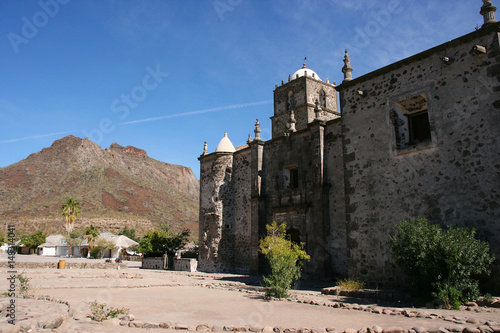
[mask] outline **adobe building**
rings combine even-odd
[[[319,75],[305,65],[274,90],[274,114],[272,118],[272,140],[261,141],[259,123],[255,123],[254,138],[249,137],[247,145],[234,148],[226,133],[214,152],[208,153],[206,143],[203,154],[199,157],[201,170],[199,227],[200,231],[199,270],[210,272],[261,273],[264,263],[258,252],[259,239],[265,235],[265,225],[274,221],[287,223],[292,240],[304,242],[311,259],[304,267],[306,276],[356,278],[379,286],[394,280],[395,273],[388,263],[390,259],[387,242],[397,222],[422,216],[442,225],[460,225],[476,227],[479,237],[488,241],[496,259],[492,272],[493,282],[500,289],[500,28],[494,16],[496,8],[487,0],[480,9],[486,23],[478,30],[357,78],[352,78],[352,69],[347,51],[344,60],[344,81],[339,86],[322,80]]]

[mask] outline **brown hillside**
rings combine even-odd
[[[98,225],[101,229],[115,231],[126,226],[135,228],[142,232],[164,223],[169,223],[174,229],[187,228],[197,233],[199,183],[190,168],[161,162],[147,156],[146,151],[131,146],[123,147],[116,143],[104,150],[88,138],[82,139],[72,136],[68,136],[54,142],[51,146],[29,156],[25,159],[12,165],[0,169],[0,214],[3,224],[14,220],[20,229],[30,230],[42,228],[49,232],[62,231],[62,219],[59,208],[68,196],[77,199],[81,205],[81,218],[77,220],[77,224],[87,225],[91,223]]]

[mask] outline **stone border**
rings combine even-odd
[[[430,329],[419,327],[414,327],[410,329],[406,329],[399,327],[393,327],[383,328],[379,326],[368,327],[359,330],[347,329],[339,333],[500,333],[500,322],[488,322],[482,323],[473,317],[467,319],[449,315],[441,315],[433,313],[432,309],[406,309],[386,307],[381,307],[373,305],[361,305],[353,303],[348,304],[341,301],[334,301],[329,299],[319,300],[310,299],[312,297],[319,298],[327,296],[307,292],[285,299],[270,299],[274,301],[286,301],[348,310],[369,312],[382,315],[400,315],[410,318],[414,317],[432,320],[439,319],[450,322],[449,326]],[[184,325],[171,320],[159,323],[154,323],[137,320],[132,314],[124,315],[106,320],[101,323],[93,322],[87,317],[75,316],[69,302],[47,296],[29,296],[25,298],[48,301],[64,304],[68,306],[68,315],[78,322],[99,324],[108,327],[118,327],[125,326],[137,328],[155,329],[169,329],[178,331],[205,332],[242,332],[265,333],[327,333],[336,331],[334,327],[301,328],[264,326],[262,327],[251,326],[217,325],[210,325],[203,323],[196,325]],[[215,283],[196,283],[191,285],[213,289],[223,289],[229,291],[260,294],[264,292],[266,288],[255,286],[250,286],[240,282],[219,282]],[[465,310],[479,312],[484,311],[491,312],[491,309],[482,309],[472,304]],[[163,286],[174,287],[181,284],[175,283],[161,285]],[[465,324],[478,325],[474,328],[465,327]],[[135,287],[150,287],[148,285]]]

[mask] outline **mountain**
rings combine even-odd
[[[67,198],[72,197],[80,202],[81,210],[80,216],[76,221],[75,226],[87,226],[91,223],[102,230],[117,231],[124,227],[135,228],[141,233],[167,222],[173,229],[187,228],[196,233],[198,229],[198,211],[199,183],[190,168],[161,162],[147,156],[146,151],[130,146],[124,147],[114,142],[109,148],[103,149],[88,138],[82,139],[70,135],[54,142],[51,146],[29,156],[25,159],[6,167],[0,169],[0,216],[2,223],[15,222],[18,227],[18,232],[42,229],[49,233],[62,231],[63,222],[60,207]]]

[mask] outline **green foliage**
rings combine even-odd
[[[164,226],[161,230],[156,230],[148,231],[141,239],[138,247],[138,251],[144,254],[145,257],[157,257],[162,256],[165,254],[172,256],[180,249],[184,247],[188,241],[189,237],[189,231],[186,229],[178,233],[170,232],[168,227]]]
[[[351,291],[355,291],[363,289],[365,287],[365,283],[360,281],[349,279],[345,279],[337,281],[337,286],[339,286],[342,290]]]
[[[85,229],[85,231],[84,238],[88,239],[89,244],[89,248],[92,248],[94,245],[96,240],[100,233],[99,229],[91,224],[90,226]]]
[[[36,249],[41,244],[45,243],[47,235],[42,231],[40,230],[30,235],[25,235],[21,237],[21,243],[26,246],[30,248]]]
[[[21,295],[21,296],[26,297],[28,296],[31,290],[30,279],[22,274],[21,272],[21,274],[16,275],[19,282],[19,291]]]
[[[0,245],[4,244],[6,242],[6,238],[4,233],[2,232],[0,232]]]
[[[90,257],[95,259],[99,258],[99,254],[100,255],[102,249],[101,249],[97,247],[92,247],[90,250]]]
[[[88,317],[94,321],[101,322],[109,318],[115,318],[119,314],[128,314],[129,308],[118,308],[108,307],[103,303],[98,303],[97,300],[89,303],[91,313]]]
[[[64,226],[66,230],[68,235],[67,240],[71,239],[70,235],[73,230],[74,226],[74,221],[78,216],[80,212],[79,202],[72,198],[68,198],[63,204],[60,209],[65,221]],[[70,242],[67,242],[67,247],[69,250],[69,255],[71,255],[71,251]]]
[[[63,204],[60,209],[63,216],[65,220],[65,228],[68,233],[68,235],[72,232],[74,224],[75,219],[77,218],[80,212],[80,205],[78,201],[73,198],[68,198]]]
[[[123,235],[137,242],[139,242],[139,237],[136,236],[136,229],[132,228],[128,228],[126,225],[118,234],[119,235]]]
[[[266,292],[266,296],[271,297],[283,298],[288,297],[288,291],[291,287],[293,281],[299,279],[301,274],[302,260],[310,258],[304,250],[304,244],[295,244],[286,238],[286,224],[284,223],[278,226],[275,221],[270,225],[266,225],[267,232],[267,236],[260,241],[259,247],[259,251],[266,256],[271,267],[271,275],[264,278],[264,284],[267,288]]]
[[[99,256],[102,260],[105,251],[113,249],[114,245],[113,241],[101,238],[100,238],[95,241],[94,245],[91,249],[90,252],[90,256],[94,258],[98,258]]]
[[[437,284],[437,292],[433,292],[432,295],[434,299],[438,304],[443,306],[448,309],[452,309],[459,310],[461,304],[462,306],[463,295],[461,291],[453,287],[448,284]]]
[[[403,220],[396,227],[397,234],[389,239],[388,244],[395,262],[407,276],[411,285],[428,301],[433,297],[446,306],[454,307],[457,299],[461,301],[476,299],[479,295],[478,281],[477,277],[481,274],[489,274],[489,265],[494,261],[494,256],[489,254],[489,243],[475,238],[475,230],[456,226],[452,226],[444,230],[437,225],[428,224],[427,219],[420,217],[413,221]]]

